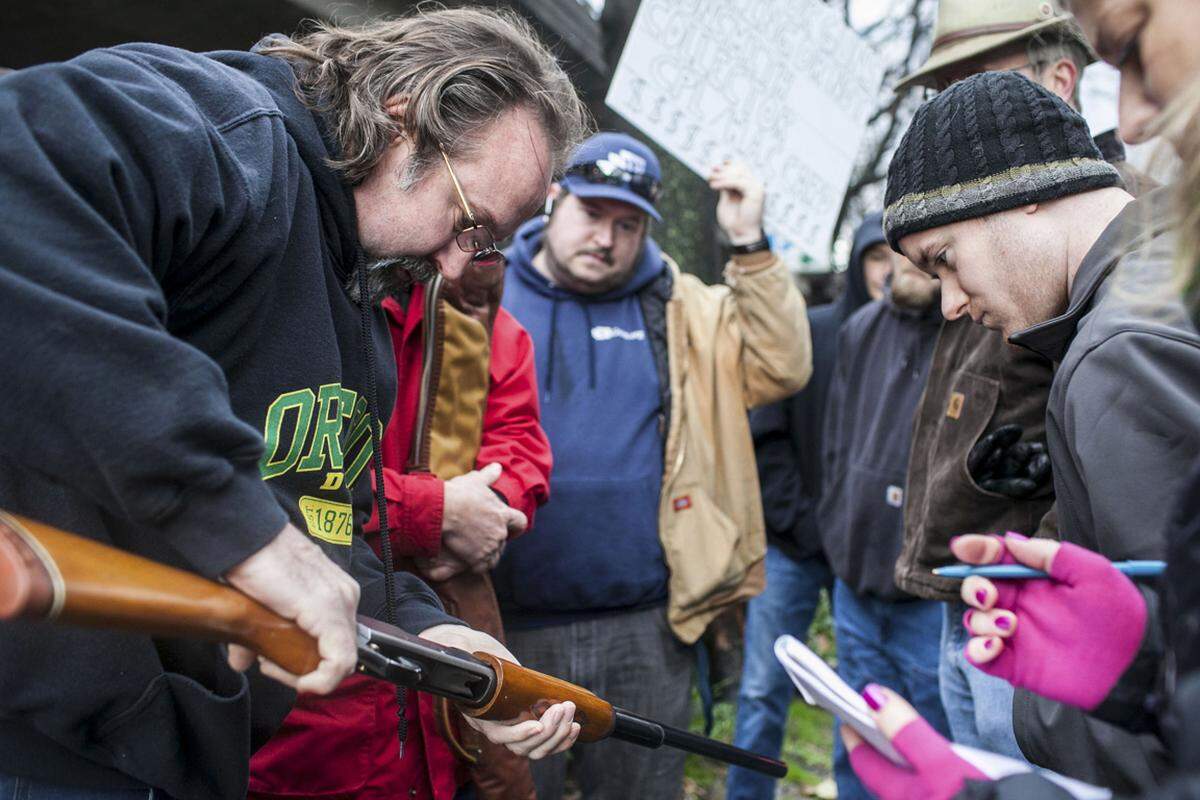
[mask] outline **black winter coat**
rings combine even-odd
[[[868,247],[885,242],[880,213],[867,216],[857,230],[846,276],[846,288],[835,302],[812,309],[809,314],[813,356],[813,372],[806,387],[789,398],[751,411],[749,417],[755,448],[768,541],[793,558],[800,559],[821,555],[822,548],[816,513],[822,481],[822,438],[825,403],[836,361],[838,331],[846,319],[870,299],[863,272],[863,257]]]
[[[390,338],[381,311],[365,320],[344,287],[360,259],[356,219],[350,188],[324,162],[331,152],[318,120],[294,95],[294,76],[285,61],[244,52],[201,55],[154,44],[93,50],[71,61],[21,70],[0,80],[0,354],[5,396],[0,422],[0,507],[174,566],[216,577],[261,548],[290,520],[363,585],[361,611],[380,614],[381,564],[355,531],[371,506],[364,328],[378,355],[390,352]],[[250,752],[282,720],[291,697],[273,682],[251,680],[231,669],[215,643],[8,622],[0,626],[0,774],[101,789],[153,786],[181,800],[245,797]],[[413,575],[396,574],[400,624],[413,633],[449,620],[434,594]],[[392,410],[395,382],[392,358],[379,357],[379,407]]]

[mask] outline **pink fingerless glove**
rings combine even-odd
[[[908,763],[908,767],[897,766],[864,741],[849,752],[849,763],[864,785],[880,800],[949,800],[962,789],[965,780],[989,780],[984,774],[954,753],[948,742],[923,719],[917,718],[903,727],[891,741],[896,750]]]
[[[1143,637],[1147,613],[1144,599],[1138,589],[1103,556],[1066,542],[1054,557],[1048,579],[1018,580],[992,580],[998,592],[994,608],[1011,610],[1017,617],[1016,628],[997,657],[986,663],[977,663],[967,657],[978,669],[1045,697],[1091,711],[1102,702],[1135,658]],[[1001,563],[1017,563],[1006,550]]]

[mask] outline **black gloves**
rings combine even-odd
[[[985,490],[1020,499],[1030,497],[1049,481],[1051,476],[1051,466],[1045,442],[1030,442],[1020,441],[1024,431],[1020,425],[1008,424],[1000,427],[980,439],[972,448],[967,458],[968,471],[978,486]]]

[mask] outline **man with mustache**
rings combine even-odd
[[[569,160],[564,179],[551,188],[548,214],[521,227],[508,253],[511,265],[503,305],[528,329],[534,341],[542,414],[555,463],[550,496],[532,533],[510,543],[494,575],[509,644],[522,662],[589,687],[618,705],[678,726],[688,725],[692,646],[719,611],[762,590],[765,540],[747,408],[780,399],[802,388],[810,373],[810,339],[803,300],[784,264],[771,253],[762,233],[764,190],[743,165],[725,164],[713,170],[708,184],[720,193],[716,219],[734,249],[726,270],[727,285],[709,287],[678,269],[649,235],[661,187],[658,161],[646,145],[624,134],[601,133],[588,140]],[[576,773],[585,797],[678,797],[682,789],[683,755],[605,742],[577,751]],[[563,792],[565,755],[532,764],[539,799],[554,800]]]

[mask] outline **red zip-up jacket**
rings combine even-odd
[[[264,798],[413,798],[417,800],[451,800],[466,774],[436,729],[431,696],[409,691],[405,714],[408,724],[403,759],[399,755],[395,689],[389,684],[354,674],[327,697],[301,696],[279,731],[251,760],[250,796]],[[500,309],[495,317],[490,342],[489,384],[477,467],[500,462],[504,473],[492,486],[514,508],[523,512],[532,524],[535,509],[547,500],[551,460],[550,445],[540,424],[533,344],[527,332],[507,311]],[[444,483],[428,472],[406,473],[413,439],[418,433],[418,418],[426,344],[426,286],[414,288],[406,309],[390,298],[384,302],[394,347],[399,388],[391,419],[381,444],[384,463],[384,485],[394,557],[433,557],[440,550]],[[368,540],[379,552],[378,525],[374,516],[366,527]]]

